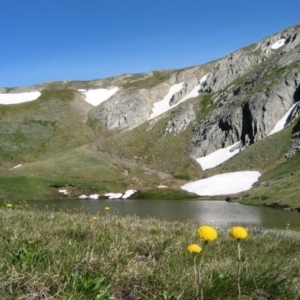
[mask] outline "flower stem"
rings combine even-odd
[[[203,263],[204,257],[204,251],[206,244],[207,246],[207,241],[205,241],[203,247],[201,254],[201,258],[198,269],[198,290],[200,286],[200,290],[201,300],[205,299],[204,298],[203,293],[203,289],[202,280],[201,271]]]
[[[195,290],[196,296],[196,300],[199,300],[198,296],[199,292],[199,273],[197,269],[196,256],[195,254],[194,256],[194,280]]]
[[[241,299],[241,292],[240,281],[241,265],[241,253],[240,240],[237,240],[238,250],[238,262],[237,277],[238,293],[238,298]]]

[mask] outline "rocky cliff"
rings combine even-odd
[[[204,65],[182,70],[171,72],[169,78],[158,83],[154,86],[148,87],[148,82],[143,78],[143,86],[133,86],[129,89],[124,86],[112,98],[90,111],[89,118],[109,130],[128,131],[147,121],[151,115],[154,104],[163,100],[169,89],[175,84],[183,83],[183,88],[169,97],[169,109],[178,109],[176,115],[170,120],[166,120],[165,133],[179,133],[186,129],[188,124],[194,121],[192,139],[190,145],[190,155],[195,158],[200,156],[204,156],[216,150],[241,141],[240,147],[248,146],[268,136],[276,124],[286,113],[292,105],[300,99],[300,69],[300,26],[294,26],[275,34],[257,43],[237,51],[219,60]],[[179,103],[198,85],[198,95],[210,95],[211,101],[207,104],[214,108],[210,114],[196,121],[196,110],[186,103]],[[207,78],[204,84],[199,85],[199,80],[207,73]],[[290,121],[300,114],[296,111]]]

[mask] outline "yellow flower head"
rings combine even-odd
[[[210,226],[204,225],[200,227],[199,227],[197,231],[198,237],[204,240],[205,241],[212,241],[216,239],[217,239],[218,235],[217,231],[212,227]]]
[[[7,208],[12,208],[12,204],[7,204],[7,206],[6,204]]]
[[[235,239],[239,240],[241,239],[245,239],[248,235],[248,233],[246,229],[240,226],[234,226],[236,227],[232,227],[230,231],[230,236]]]
[[[98,217],[94,216],[93,215],[92,220],[96,221],[94,220],[97,220],[97,218]]]
[[[111,209],[109,207],[105,207],[105,210],[108,211]]]
[[[190,253],[199,253],[203,250],[202,249],[199,245],[195,244],[191,244],[187,247],[187,251]]]

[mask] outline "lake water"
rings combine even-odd
[[[57,211],[61,210],[66,211],[79,211],[91,214],[105,213],[105,207],[110,207],[109,214],[117,213],[121,215],[135,215],[141,217],[145,217],[149,216],[169,220],[194,220],[201,224],[205,223],[216,224],[226,224],[253,225],[262,226],[266,228],[286,228],[288,222],[291,228],[300,227],[300,213],[293,212],[263,207],[250,206],[242,205],[238,203],[231,203],[224,201],[198,201],[146,200],[114,199],[112,200],[72,200],[40,201],[33,201],[29,202],[30,206],[40,209],[45,209]]]

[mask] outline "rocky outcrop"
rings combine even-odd
[[[109,99],[90,111],[89,116],[89,120],[97,120],[101,125],[106,127],[109,130],[121,130],[119,131],[129,130],[133,128],[147,120],[149,116],[150,107],[149,98],[149,93],[144,89],[139,90],[124,90],[116,94]]]
[[[247,146],[264,138],[269,134],[276,124],[286,113],[295,102],[299,100],[300,78],[299,68],[294,68],[277,80],[277,84],[267,84],[269,76],[265,76],[270,70],[267,66],[249,75],[237,88],[231,87],[219,95],[214,100],[217,107],[209,116],[204,119],[199,121],[193,128],[194,136],[191,143],[190,154],[195,158],[204,156],[216,150],[233,144],[241,140],[243,145]],[[295,109],[288,119],[289,123],[299,115]]]
[[[193,105],[190,101],[181,105],[175,114],[167,124],[164,130],[164,134],[169,134],[171,133],[176,135],[182,132],[186,129],[188,125],[196,119],[196,115],[194,110]]]
[[[287,52],[292,50],[299,44],[300,38],[300,31],[299,26],[295,26],[271,36],[257,43],[245,48],[239,50],[217,61],[208,76],[206,86],[203,92],[215,92],[224,89],[234,81],[246,74],[254,68],[274,55]],[[272,49],[272,44],[281,39],[285,39],[285,45],[278,49]],[[289,55],[291,62],[294,59]]]

